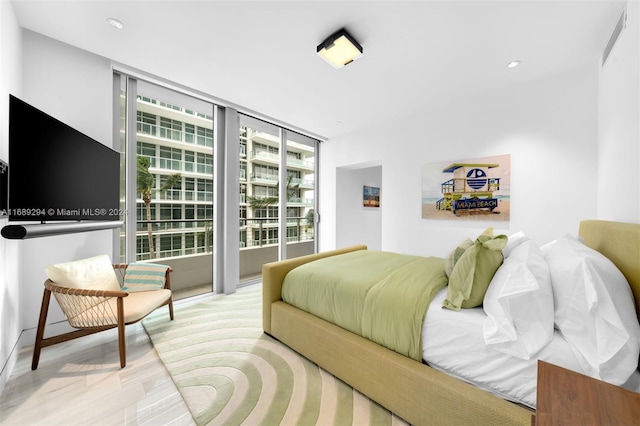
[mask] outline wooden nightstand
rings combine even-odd
[[[537,410],[532,423],[539,426],[552,425],[640,425],[640,394],[622,388],[540,360],[538,364],[537,389]]]

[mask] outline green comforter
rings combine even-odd
[[[444,259],[432,257],[428,258],[387,252],[361,250],[321,259],[299,266],[288,273],[283,283],[282,298],[285,302],[406,356],[418,360],[422,359],[421,338],[422,323],[429,305],[435,294],[447,284],[444,268]]]

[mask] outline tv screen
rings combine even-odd
[[[119,182],[120,154],[112,149],[91,138],[19,99],[10,95],[9,126],[9,201],[8,209],[10,221],[42,221],[119,220]]]

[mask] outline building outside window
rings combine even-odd
[[[147,97],[139,96],[137,116],[137,155],[149,158],[149,171],[154,177],[154,191],[150,208],[150,219],[156,254],[155,258],[176,257],[211,252],[213,240],[212,228],[214,188],[213,184],[214,160],[212,152],[213,142],[213,117],[198,113]],[[240,241],[241,251],[279,244],[278,214],[279,197],[279,144],[254,129],[242,127],[240,131],[239,150]],[[312,216],[314,203],[314,149],[300,144],[292,144],[287,146],[287,199],[286,238],[288,242],[314,240],[314,233]],[[137,208],[137,260],[150,259],[146,206],[138,193]],[[172,174],[180,173],[180,181],[167,191],[160,191]]]

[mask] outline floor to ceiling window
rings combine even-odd
[[[316,158],[317,141],[291,131],[286,131],[286,138],[287,153],[286,157],[287,171],[286,215],[287,219],[286,238],[286,258],[292,258],[313,253],[317,250],[316,229]]]
[[[172,283],[175,299],[215,291],[234,291],[236,286],[259,279],[263,263],[314,253],[317,246],[315,236],[317,140],[204,100],[116,72],[116,81],[120,88],[116,104],[120,119],[118,126],[124,161],[122,168],[122,207],[127,213],[120,241],[120,257],[123,262],[142,261],[169,264],[173,269]],[[237,194],[238,210],[230,213],[227,207],[234,205]],[[237,157],[237,161],[229,163],[229,153]],[[227,194],[231,191],[240,191],[230,198]],[[234,127],[240,133],[224,131]],[[229,245],[229,238],[237,239]]]
[[[128,188],[126,208],[136,211],[127,215],[127,224],[121,235],[121,259],[128,262],[137,261],[159,262],[173,267],[173,291],[176,299],[212,291],[213,275],[213,235],[214,105],[206,103],[152,84],[122,77],[122,104],[127,112],[121,121],[126,163],[124,170],[128,171],[128,179],[124,187]]]
[[[241,115],[239,126],[239,165],[240,169],[239,182],[240,193],[239,202],[240,230],[239,276],[240,282],[259,278],[263,263],[278,261],[278,231],[280,214],[278,205],[279,191],[279,170],[280,130],[275,126]]]
[[[239,181],[240,195],[239,201],[240,221],[240,282],[250,281],[260,277],[262,265],[267,262],[314,253],[316,249],[315,238],[315,154],[317,141],[272,124],[243,115],[240,115],[239,157],[240,177]]]

